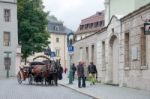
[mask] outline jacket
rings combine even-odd
[[[78,77],[84,77],[84,69],[83,65],[79,64],[77,67],[77,73]]]
[[[97,71],[96,66],[91,64],[91,65],[88,66],[88,72],[93,74],[96,73],[97,73]]]

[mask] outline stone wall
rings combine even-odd
[[[150,90],[150,78],[148,77],[150,74],[150,68],[149,70],[150,61],[149,63],[150,57],[150,49],[149,45],[150,41],[150,36],[148,35],[144,35],[144,31],[143,29],[145,20],[150,18],[150,7],[146,7],[140,10],[133,13],[123,19],[122,20],[122,29],[123,35],[122,35],[123,37],[125,33],[129,33],[129,52],[128,50],[129,56],[130,58],[124,62],[125,71],[124,72],[124,78],[123,85],[129,87],[135,88],[142,89]],[[126,38],[122,37],[121,41],[125,41],[125,39]],[[121,43],[124,45],[125,48],[126,43],[124,42]],[[126,56],[127,53],[122,54],[125,56]],[[125,64],[129,63],[128,66]]]

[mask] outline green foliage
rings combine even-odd
[[[18,37],[19,42],[22,46],[22,50],[23,58],[26,59],[27,57],[35,52],[39,52],[43,51],[43,49],[47,46],[49,42],[48,41],[49,35],[47,31],[46,32],[46,27],[48,23],[47,17],[48,15],[49,14],[43,11],[44,6],[43,5],[42,0],[18,0],[18,31],[19,39]]]

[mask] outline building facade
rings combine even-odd
[[[49,18],[48,29],[47,27],[49,34],[50,32],[50,39],[49,37],[51,51],[55,52],[56,53],[56,57],[53,59],[61,59],[61,64],[65,69],[65,67],[68,68],[70,67],[68,67],[69,61],[68,53],[67,48],[68,50],[67,45],[67,34],[73,31],[71,31],[71,30],[64,26],[62,22],[58,21],[56,18],[52,17]]]
[[[104,27],[104,11],[100,11],[102,12],[97,12],[97,13],[87,18],[82,20],[80,24],[78,29],[75,34],[75,40],[77,41],[82,39],[88,36],[93,34],[98,31],[103,27]]]
[[[148,4],[136,10],[121,18],[120,16],[112,16],[112,17],[109,22],[108,25],[99,31],[81,40],[76,42],[74,45],[75,47],[74,60],[75,63],[78,64],[78,60],[81,59],[88,64],[87,60],[90,61],[94,61],[97,67],[98,71],[98,80],[105,84],[117,85],[121,87],[123,86],[126,87],[134,88],[139,89],[150,90],[150,77],[149,79],[150,72],[150,68],[149,70],[150,62],[147,60],[150,60],[150,49],[149,45],[150,41],[150,36],[148,35],[144,35],[144,23],[148,20],[150,20],[150,3],[148,3]],[[92,49],[93,44],[94,45],[94,49],[92,51]],[[89,48],[87,47],[90,46]]]
[[[120,53],[120,58],[124,58],[124,62],[123,60],[121,61],[120,59],[120,65],[124,66],[123,82],[123,86],[131,87],[136,88],[150,90],[150,78],[148,77],[150,74],[150,67],[149,69],[150,63],[150,44],[149,46],[150,40],[150,36],[144,34],[144,23],[148,20],[150,20],[150,2],[149,4],[131,13],[124,17],[120,20],[122,24],[122,32],[120,44],[122,45]]]
[[[0,17],[0,56],[1,54],[0,61],[0,78],[2,78],[6,77],[6,65],[10,64],[9,76],[15,76],[16,65],[19,65],[20,63],[21,62],[16,60],[19,59],[20,59],[20,54],[21,50],[20,52],[20,47],[18,47],[18,36],[17,19],[17,1],[15,0],[0,0],[0,14],[1,12]],[[17,50],[18,48],[19,50]]]

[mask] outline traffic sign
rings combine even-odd
[[[68,46],[68,51],[70,52],[74,52],[74,46],[70,45],[72,46]]]
[[[56,57],[56,56],[55,52],[51,52],[50,56],[52,57]]]

